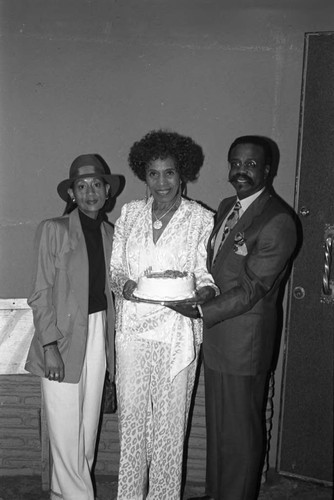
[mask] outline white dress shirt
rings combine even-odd
[[[241,205],[239,212],[239,220],[241,217],[249,207],[260,195],[265,189],[264,187],[259,191],[258,191],[252,195],[243,199],[237,198],[236,203],[238,200]],[[234,204],[231,209],[226,216],[217,233],[215,239],[213,243],[214,247],[214,252],[213,259],[215,259],[217,253],[224,234],[226,222],[231,213],[233,212],[235,204]]]

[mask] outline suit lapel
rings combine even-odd
[[[227,198],[222,201],[218,209],[217,213],[214,227],[209,239],[208,244],[208,252],[207,265],[209,272],[212,266],[213,260],[213,253],[215,240],[221,226],[221,225],[234,204],[238,198],[235,196],[233,197]]]
[[[109,273],[109,269],[111,254],[112,249],[113,227],[106,222],[101,223],[101,230],[103,243],[105,260],[106,272],[106,277],[108,277]]]
[[[257,217],[263,210],[265,205],[270,197],[270,192],[266,189],[248,208],[228,235],[220,251],[217,255],[213,266],[219,265],[222,261],[223,262],[226,256],[231,250],[234,244],[234,240],[237,233],[245,233],[246,231],[252,223],[255,217]],[[237,200],[234,197],[233,202],[228,204],[229,208],[225,210],[220,219],[220,223],[218,229],[226,216],[229,210],[231,210],[233,204]]]
[[[89,271],[88,257],[84,235],[81,226],[78,210],[78,208],[69,214],[69,236],[71,252],[71,257],[69,261],[68,274],[72,289],[82,312],[86,317],[88,314]]]

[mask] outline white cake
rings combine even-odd
[[[191,298],[195,295],[195,284],[194,275],[191,273],[174,270],[169,270],[162,272],[149,272],[139,278],[137,286],[134,292],[134,295],[139,298],[151,300],[165,301],[181,300]]]

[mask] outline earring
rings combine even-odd
[[[147,203],[151,195],[150,190],[147,184],[145,182],[146,188],[145,199],[146,203]]]
[[[76,203],[76,201],[74,197],[72,200],[73,203]]]
[[[180,183],[181,196],[184,195],[182,196],[187,196],[187,183],[182,181]]]

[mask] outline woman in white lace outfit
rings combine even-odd
[[[185,433],[202,335],[202,323],[199,306],[197,319],[190,319],[164,306],[133,301],[133,294],[138,278],[150,267],[154,272],[170,269],[194,273],[199,305],[217,294],[217,289],[206,267],[206,245],[213,226],[213,214],[196,202],[187,200],[181,194],[186,183],[196,179],[204,159],[202,149],[192,139],[173,132],[159,130],[148,133],[144,138],[132,146],[129,156],[129,165],[137,177],[146,183],[150,194],[149,198],[124,204],[120,218],[116,221],[113,249],[110,268],[110,281],[116,300],[116,379],[118,402],[120,441],[120,462],[117,500],[179,500],[181,492],[182,463]]]

